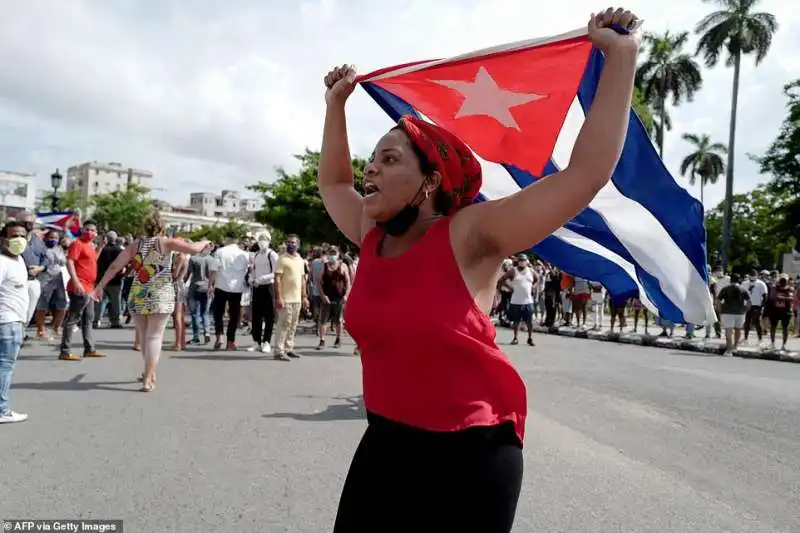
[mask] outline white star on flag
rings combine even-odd
[[[511,108],[544,98],[546,96],[533,93],[518,93],[501,89],[485,68],[481,66],[478,71],[473,82],[458,80],[429,80],[457,91],[465,98],[454,119],[470,116],[490,116],[507,128],[514,128],[521,131],[516,121],[510,111]]]

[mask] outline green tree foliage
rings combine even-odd
[[[788,233],[780,228],[780,221],[773,212],[782,208],[787,203],[787,197],[773,193],[767,186],[760,186],[748,193],[733,195],[733,215],[732,236],[729,260],[729,271],[745,273],[754,268],[776,268],[780,266],[782,254],[791,251],[793,242]],[[721,264],[721,256],[725,202],[723,201],[717,207],[706,214],[707,247],[709,252],[709,261],[712,266]]]
[[[650,106],[646,99],[643,96],[641,92],[638,88],[635,88],[632,101],[632,106],[637,115],[648,133],[650,133],[653,129],[654,122]]]
[[[662,34],[648,34],[644,35],[645,59],[641,63],[637,72],[636,83],[646,101],[650,102],[654,110],[660,110],[656,139],[659,153],[663,158],[663,147],[664,133],[667,127],[666,100],[671,97],[672,105],[678,106],[684,98],[690,102],[703,83],[699,66],[689,54],[683,53],[683,48],[688,41],[688,31],[675,34],[668,31]]]
[[[727,149],[724,144],[712,142],[709,135],[684,134],[683,139],[692,145],[692,150],[682,161],[680,169],[682,177],[689,173],[689,184],[694,186],[696,181],[700,180],[701,202],[704,206],[704,188],[707,183],[715,184],[720,176],[725,173],[725,164],[722,157],[727,154]]]
[[[204,239],[220,244],[224,243],[227,236],[230,232],[234,232],[240,239],[245,237],[250,230],[248,226],[240,222],[234,218],[230,218],[226,223],[220,225],[206,226],[202,227],[198,230],[188,235],[188,238],[194,241],[198,241]]]
[[[80,192],[75,190],[72,190],[57,194],[57,209],[61,211],[75,211],[85,215],[91,206],[92,202],[85,200]],[[37,212],[50,212],[52,207],[53,192],[46,194],[36,207]]]
[[[97,224],[100,231],[114,230],[121,234],[141,235],[143,231],[143,222],[153,208],[148,189],[134,184],[129,184],[126,189],[94,196],[93,200],[94,210],[91,217]]]
[[[278,179],[273,182],[260,182],[247,188],[263,196],[263,209],[256,214],[256,220],[280,231],[286,234],[295,233],[299,235],[303,243],[310,244],[320,244],[324,242],[341,246],[351,244],[349,240],[337,229],[325,210],[317,185],[317,180],[320,153],[306,149],[305,153],[294,156],[300,163],[300,170],[294,174],[289,174],[282,168],[277,169]],[[364,167],[367,163],[364,159],[354,158],[352,162],[355,179],[356,189],[362,192]],[[273,242],[278,242],[273,236]]]
[[[764,156],[759,158],[754,158],[760,165],[760,171],[771,176],[769,187],[774,194],[788,196],[788,202],[781,214],[782,222],[782,229],[788,231],[800,223],[800,78],[784,86],[784,93],[788,100],[788,113],[782,124],[777,137],[770,146]]]

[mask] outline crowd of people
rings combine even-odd
[[[532,336],[533,325],[537,320],[540,326],[548,327],[563,326],[581,329],[600,330],[603,326],[604,315],[609,314],[611,332],[626,332],[628,315],[632,315],[632,332],[637,333],[642,319],[644,335],[648,334],[650,314],[638,297],[613,297],[600,283],[573,276],[539,260],[532,264],[527,254],[503,262],[503,273],[498,282],[498,293],[493,312],[499,324],[513,329],[512,344],[517,344],[520,326],[526,325],[529,345],[533,345]],[[749,275],[713,273],[709,276],[708,289],[714,301],[717,320],[710,324],[686,324],[685,338],[694,339],[696,330],[705,328],[705,338],[709,339],[713,333],[718,339],[725,335],[725,354],[730,356],[741,343],[748,344],[751,330],[755,330],[758,348],[777,350],[776,334],[780,330],[782,338],[780,350],[785,351],[790,333],[800,337],[800,290],[800,276],[792,278],[775,270],[753,270]],[[673,337],[676,324],[656,315],[653,322],[661,328],[660,337]],[[588,310],[592,316],[591,326],[586,325]]]
[[[153,391],[166,325],[171,317],[175,335],[170,349],[180,351],[188,345],[207,346],[213,341],[213,350],[238,350],[242,331],[253,339],[246,351],[259,352],[285,362],[299,357],[293,347],[299,319],[312,320],[319,338],[317,350],[325,349],[329,333],[335,335],[331,348],[340,349],[344,330],[343,311],[358,267],[357,255],[330,245],[312,246],[301,256],[299,237],[293,234],[273,249],[269,231],[241,238],[232,233],[221,243],[165,237],[157,211],[146,221],[144,235],[139,238],[110,231],[99,237],[93,221],[84,222],[79,238],[72,240],[53,228],[37,228],[32,214],[6,224],[3,230],[3,257],[0,264],[0,337],[4,340],[0,365],[0,422],[22,421],[27,416],[10,410],[8,396],[15,345],[29,340],[25,325],[35,325],[35,337],[42,341],[60,340],[59,359],[69,362],[106,355],[95,349],[93,330],[104,325],[116,330],[136,319],[132,348],[143,353],[142,391]],[[511,345],[519,344],[519,331],[524,326],[527,345],[534,346],[533,325],[601,330],[605,315],[609,315],[611,332],[625,332],[632,314],[632,332],[638,332],[640,319],[648,335],[649,313],[638,298],[614,299],[600,283],[570,275],[542,261],[522,254],[504,260],[491,314],[499,325],[512,329]],[[738,275],[710,277],[709,289],[714,297],[719,319],[715,324],[687,325],[686,338],[693,338],[696,329],[705,327],[705,336],[726,337],[726,354],[730,354],[741,342],[747,343],[753,329],[760,346],[776,349],[776,331],[781,330],[784,350],[791,329],[800,337],[800,291],[795,291],[797,280],[765,270],[742,279]],[[672,336],[675,324],[656,317],[662,336]],[[83,347],[81,354],[73,352],[73,336],[80,331]]]
[[[175,335],[172,350],[180,351],[188,345],[213,345],[213,350],[239,350],[237,337],[243,329],[254,342],[246,350],[263,353],[285,362],[299,357],[293,345],[300,318],[313,319],[319,334],[318,349],[324,349],[329,329],[336,335],[332,348],[340,349],[343,332],[342,315],[358,264],[357,256],[326,244],[308,249],[306,256],[301,255],[299,236],[290,235],[274,249],[269,231],[242,238],[231,232],[221,244],[166,236],[159,212],[154,210],[144,222],[144,234],[138,237],[108,231],[99,237],[96,224],[90,220],[83,223],[79,235],[71,240],[55,228],[37,227],[33,213],[7,222],[2,229],[2,253],[0,257],[0,423],[25,421],[27,415],[10,410],[9,393],[13,368],[20,349],[31,337],[26,332],[28,326],[34,324],[36,341],[59,341],[59,360],[72,362],[106,356],[95,347],[93,331],[107,323],[111,329],[121,329],[133,321],[132,349],[142,352],[144,366],[140,379],[142,392],[153,392],[167,324],[171,317]],[[82,352],[74,351],[74,337],[81,334]],[[187,328],[192,333],[187,343]]]

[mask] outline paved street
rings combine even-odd
[[[302,360],[284,364],[247,353],[165,352],[154,394],[137,393],[140,354],[128,350],[131,331],[99,330],[97,335],[108,358],[74,363],[56,361],[53,347],[33,345],[23,351],[12,392],[13,407],[32,416],[28,422],[0,427],[3,455],[0,488],[0,518],[123,518],[128,532],[179,532],[222,531],[319,533],[330,530],[343,478],[365,423],[359,398],[361,364],[349,352],[314,352],[312,336],[300,337]],[[554,336],[539,335],[536,347],[518,346],[507,350],[528,383],[530,412],[526,450],[526,476],[515,531],[595,533],[697,532],[800,532],[800,365],[712,356]],[[511,334],[501,330],[499,340],[507,342]]]

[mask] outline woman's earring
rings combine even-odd
[[[429,197],[429,192],[426,188],[425,193],[425,199],[427,200]]]

